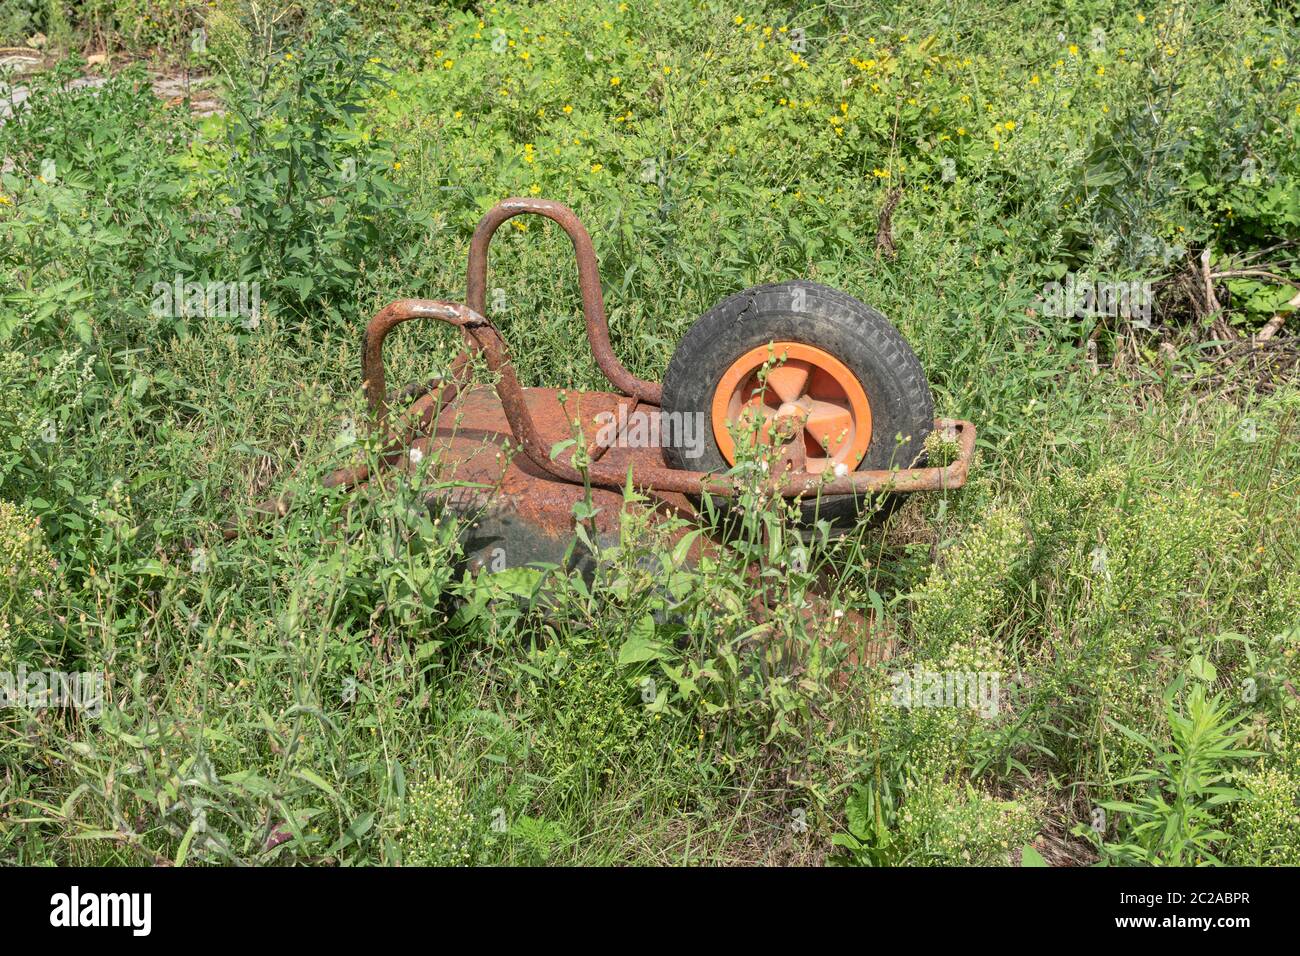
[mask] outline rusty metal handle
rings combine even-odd
[[[493,235],[501,224],[517,215],[531,213],[551,219],[564,229],[572,242],[577,260],[580,287],[587,334],[596,363],[608,380],[624,394],[657,405],[661,403],[661,385],[634,377],[623,365],[613,351],[601,288],[597,260],[589,234],[574,212],[563,204],[554,201],[524,198],[508,198],[491,209],[480,221],[473,234],[469,256],[466,302],[479,315],[486,315],[486,295],[488,248]]]
[[[407,299],[391,303],[374,316],[366,327],[363,338],[362,355],[363,386],[375,427],[381,435],[385,433],[387,412],[387,387],[382,352],[384,339],[396,325],[417,318],[431,318],[464,328],[487,324],[485,319],[476,311],[462,304],[435,300]]]
[[[952,490],[965,485],[975,448],[976,431],[972,422],[939,418],[934,424],[936,429],[956,431],[959,450],[957,459],[945,466],[897,469],[862,470],[826,480],[820,475],[793,476],[774,490],[779,496],[788,497],[810,494],[833,495]],[[728,496],[735,494],[735,481],[724,475],[675,469],[662,465],[641,465],[632,467],[630,478],[633,485],[641,490],[695,494],[707,493]],[[587,477],[593,485],[620,491],[629,480],[628,466],[610,463],[603,459],[590,466]],[[536,464],[563,480],[572,480],[554,467],[558,462],[541,462],[530,454]],[[507,414],[513,428],[517,428],[508,408]]]

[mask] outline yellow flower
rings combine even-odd
[[[571,114],[573,112],[573,108],[571,104],[566,104],[563,108],[563,112],[567,114]]]
[[[1146,20],[1145,15],[1140,12],[1136,14],[1137,21],[1138,19],[1139,24],[1144,24]]]
[[[671,74],[672,70],[671,66],[663,66],[663,72],[666,76]]]
[[[4,194],[0,194],[0,205],[12,205],[12,199]]]
[[[294,57],[292,53],[286,53],[284,57],[285,60],[292,60]]]
[[[736,15],[733,20],[734,24],[738,26],[742,25],[745,21],[744,17],[740,15]]]
[[[1069,44],[1068,51],[1071,56],[1077,56],[1079,51],[1078,45],[1073,44]]]
[[[1104,65],[1098,65],[1096,72],[1098,76],[1105,76],[1105,69]]]
[[[599,173],[603,169],[603,165],[599,163],[594,163],[591,167],[591,173]]]
[[[530,186],[529,191],[531,195],[538,195],[541,190],[540,184],[535,183]]]
[[[394,170],[400,170],[402,167],[402,163],[399,161],[394,161],[393,166]]]
[[[462,118],[463,114],[462,110],[456,110],[453,115],[453,119],[458,119]]]
[[[442,65],[445,70],[451,70],[454,65],[454,61],[451,59],[444,60]]]
[[[959,136],[966,136],[966,129],[963,127],[958,127],[957,132]]]
[[[526,61],[530,58],[530,53],[526,50],[519,53],[519,58]]]
[[[1033,74],[1030,81],[1031,85],[1037,85],[1041,82],[1038,74]]]
[[[1006,131],[1013,131],[1016,127],[1016,123],[1013,121],[1007,121],[1003,124]]]
[[[994,140],[993,145],[993,151],[1000,151],[1000,143],[998,140]]]
[[[609,82],[611,86],[617,86],[621,84],[621,79],[617,76],[613,76],[615,77],[611,77]]]

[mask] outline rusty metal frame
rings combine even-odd
[[[466,305],[481,315],[486,315],[486,289],[489,245],[496,230],[506,221],[521,214],[534,214],[550,219],[562,227],[568,235],[574,248],[587,335],[596,363],[608,380],[622,393],[655,405],[661,404],[661,384],[641,380],[627,371],[613,351],[603,299],[597,261],[590,235],[572,210],[559,202],[524,198],[508,198],[492,208],[482,219],[473,233],[468,262]]]
[[[362,366],[365,393],[378,434],[386,436],[385,450],[401,446],[403,433],[426,423],[468,383],[469,351],[458,354],[449,381],[417,401],[404,417],[404,427],[391,436],[387,429],[388,399],[382,353],[383,341],[393,328],[408,320],[430,318],[458,327],[498,379],[495,387],[511,430],[530,461],[558,481],[620,490],[629,483],[640,491],[735,495],[735,483],[726,476],[651,465],[622,466],[595,461],[584,471],[550,457],[549,448],[534,421],[501,334],[484,314],[488,250],[493,233],[504,221],[526,212],[556,221],[571,238],[577,260],[587,335],[599,368],[622,394],[658,406],[661,401],[661,386],[632,376],[613,353],[595,256],[588,233],[571,210],[559,203],[512,197],[485,214],[472,238],[467,281],[467,304],[421,299],[399,300],[382,309],[369,323],[363,337]],[[956,433],[959,457],[948,466],[858,471],[835,478],[807,475],[780,481],[773,490],[786,498],[807,494],[852,495],[956,489],[965,483],[975,443],[975,428],[970,422],[940,418],[934,427]]]

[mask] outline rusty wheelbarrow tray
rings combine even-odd
[[[377,469],[410,469],[426,459],[437,462],[440,491],[431,492],[428,499],[474,519],[465,551],[472,565],[515,566],[541,561],[558,563],[574,536],[574,505],[588,496],[597,510],[594,529],[599,539],[617,538],[617,516],[624,504],[623,490],[629,486],[646,494],[654,511],[698,519],[695,500],[704,495],[728,497],[737,493],[735,480],[724,474],[684,470],[667,466],[661,450],[596,440],[596,421],[625,420],[632,412],[657,413],[662,399],[661,385],[632,376],[613,352],[593,245],[586,230],[571,209],[552,201],[512,197],[488,211],[475,230],[469,254],[466,303],[408,298],[391,303],[369,321],[361,345],[363,386],[375,431],[383,437]],[[550,218],[566,231],[575,249],[587,336],[597,365],[616,391],[587,392],[521,387],[502,335],[485,314],[488,250],[493,233],[508,219],[526,213]],[[965,484],[975,443],[975,427],[968,421],[938,419],[933,426],[957,439],[959,456],[947,466],[856,471],[831,477],[792,470],[772,482],[772,491],[784,497],[812,495],[873,495],[957,489]],[[459,327],[467,343],[445,376],[401,389],[393,399],[411,402],[392,425],[383,356],[384,340],[397,325],[417,319],[435,320]],[[325,478],[325,487],[353,488],[379,477],[362,464],[340,470]],[[586,443],[586,468],[573,465],[573,450],[551,457],[552,447],[579,434]],[[478,353],[497,380],[494,387],[470,385],[472,353]],[[257,507],[259,515],[284,514],[290,502],[282,496]],[[499,565],[492,558],[505,551]]]

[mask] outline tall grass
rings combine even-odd
[[[268,25],[231,2],[212,14],[210,56],[262,56],[262,86],[231,85],[232,116],[197,122],[161,106],[130,72],[97,96],[36,85],[30,115],[0,127],[4,283],[0,396],[0,671],[24,664],[106,674],[102,716],[22,706],[0,712],[0,858],[18,863],[790,863],[951,864],[1015,862],[1031,842],[1050,862],[1218,860],[1274,864],[1300,779],[1294,745],[1300,396],[1293,382],[1215,363],[1211,337],[1169,296],[1158,300],[1154,332],[1112,320],[1044,315],[1043,284],[1070,268],[1168,278],[1183,265],[1173,247],[1242,252],[1297,238],[1282,212],[1193,188],[1190,168],[1216,176],[1251,152],[1283,196],[1296,194],[1294,39],[1269,4],[1175,4],[1167,14],[1118,4],[1021,5],[1029,29],[1009,35],[996,5],[920,3],[846,22],[829,10],[583,4],[493,7],[480,17],[448,5],[365,50],[368,22],[295,15]],[[686,567],[673,539],[631,517],[592,581],[539,571],[473,576],[461,568],[455,519],[413,508],[424,488],[416,478],[356,499],[320,488],[322,474],[367,453],[356,357],[365,317],[397,296],[462,297],[469,228],[500,197],[534,193],[569,203],[594,233],[617,350],[634,373],[657,379],[693,317],[745,285],[803,275],[843,288],[889,314],[923,359],[940,413],[974,420],[982,437],[968,487],[917,498],[880,527],[805,542],[777,503],[754,496],[739,538],[700,566]],[[527,385],[604,386],[585,349],[568,239],[531,221],[494,242],[488,299]],[[300,264],[265,277],[260,322],[153,315],[150,289],[178,272],[198,280],[246,281],[259,261]],[[890,675],[912,669],[1000,674],[997,713],[894,704]],[[447,330],[412,328],[393,338],[389,377],[401,383],[445,367],[459,344]],[[895,647],[891,663],[850,668],[840,622],[860,614]],[[297,503],[287,518],[254,533],[245,520],[252,503],[287,490]],[[897,185],[893,258],[875,249],[878,211]],[[1211,712],[1221,738],[1200,750],[1185,728]],[[1239,104],[1236,116],[1205,116],[1210,92]],[[365,78],[317,103],[324,79]],[[1153,107],[1164,123],[1155,134],[1130,125]],[[1229,314],[1247,332],[1263,320],[1243,305]]]

